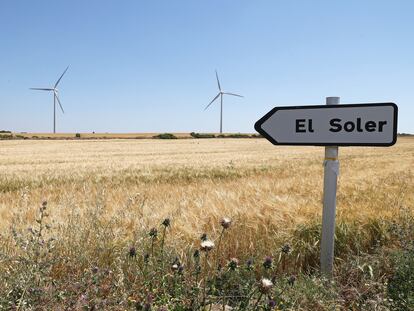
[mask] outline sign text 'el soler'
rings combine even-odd
[[[396,140],[397,130],[397,106],[393,103],[381,103],[377,104],[357,104],[328,106],[324,105],[316,106],[308,106],[276,107],[258,121],[255,125],[256,130],[274,144],[285,145],[314,145],[361,146],[389,146],[394,144]]]

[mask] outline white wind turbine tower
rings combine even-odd
[[[53,92],[53,99],[54,97],[53,104],[53,133],[56,133],[56,101],[57,101],[63,113],[64,113],[64,111],[59,98],[58,95],[58,91],[57,87],[62,78],[65,74],[69,67],[70,66],[68,66],[57,81],[53,87],[54,88],[30,88],[31,90],[35,90],[48,91]]]
[[[213,99],[206,107],[204,110],[206,110],[214,101],[220,97],[220,133],[222,133],[222,125],[223,117],[222,119],[223,113],[223,95],[230,95],[240,97],[244,97],[242,96],[234,93],[224,92],[222,91],[219,80],[218,75],[216,70],[216,76],[219,92]]]

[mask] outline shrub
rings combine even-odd
[[[177,138],[174,134],[168,133],[164,133],[154,136],[154,138],[163,139],[177,139]]]
[[[5,140],[12,139],[12,135],[0,135],[0,140]]]
[[[221,134],[217,136],[220,138],[250,138],[253,137],[248,134],[236,133],[235,133],[233,134]]]
[[[250,138],[250,135],[248,134],[234,133],[236,134],[230,134],[225,137],[232,138]]]
[[[199,133],[191,132],[190,135],[194,138],[215,138],[215,135],[214,134],[204,133]]]
[[[81,138],[81,134],[80,133],[76,133],[75,136],[77,138]]]

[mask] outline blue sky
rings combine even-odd
[[[60,97],[66,113],[57,113],[57,130],[61,132],[217,132],[219,127],[219,104],[202,111],[217,92],[214,70],[218,70],[222,86],[227,91],[243,94],[246,98],[227,97],[224,103],[224,132],[253,132],[254,122],[274,106],[324,104],[325,96],[340,96],[343,103],[394,102],[399,106],[399,132],[414,132],[413,114],[414,46],[413,34],[414,28],[414,1],[361,1],[357,0],[337,1],[267,1],[193,0],[109,1],[99,0],[43,1],[5,0],[0,2],[0,108],[0,129],[33,132],[47,132],[52,130],[53,101],[52,94],[30,91],[28,87],[45,87],[53,85],[66,66],[70,67],[60,86]]]

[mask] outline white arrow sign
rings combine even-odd
[[[285,145],[318,145],[327,146],[331,145],[340,146],[390,146],[396,143],[397,135],[397,121],[398,107],[393,103],[378,103],[374,104],[354,104],[326,106],[327,105],[307,106],[276,107],[255,123],[255,129],[263,136],[274,144]]]

